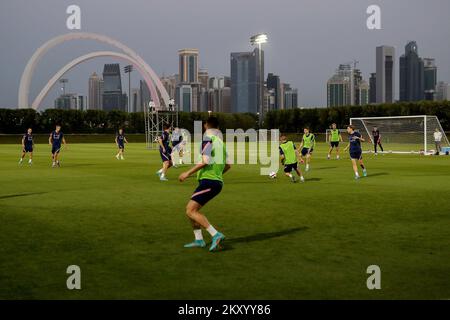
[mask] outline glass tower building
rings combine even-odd
[[[419,101],[424,99],[424,63],[422,59],[418,56],[418,50],[416,42],[412,41],[407,44],[405,48],[405,53],[400,58],[400,101]]]
[[[262,82],[260,73],[264,75],[264,67],[258,68],[259,59],[263,65],[264,57],[263,59],[264,52],[262,51],[260,60],[259,54],[259,50],[257,49],[251,52],[243,52],[231,53],[231,111],[241,113],[247,112],[251,113],[255,113],[259,112],[260,101],[262,98],[260,94],[261,90],[260,86]]]

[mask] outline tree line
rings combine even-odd
[[[344,128],[352,117],[428,115],[437,115],[445,131],[450,131],[450,101],[437,102],[427,101],[407,102],[362,106],[348,106],[328,108],[300,109],[269,111],[265,116],[262,127],[269,129],[279,129],[283,132],[290,133],[301,133],[304,127],[309,127],[312,132],[324,132],[331,123],[336,123],[339,128]],[[131,113],[115,110],[107,112],[100,110],[89,110],[85,111],[53,109],[47,109],[39,112],[32,109],[0,109],[0,134],[15,134],[25,132],[27,128],[32,127],[35,133],[47,133],[54,129],[55,124],[61,124],[65,133],[114,133],[120,128],[124,128],[129,133],[145,133],[144,113]],[[258,128],[258,120],[257,115],[244,113],[243,114],[213,113],[218,117],[223,129],[240,129]],[[179,112],[179,127],[184,128],[192,132],[194,120],[205,120],[208,116],[208,112]]]
[[[390,104],[384,104],[361,106],[347,106],[327,108],[303,109],[282,110],[272,111],[268,112],[265,117],[265,128],[278,128],[281,132],[292,133],[301,133],[305,127],[309,127],[312,132],[324,132],[329,128],[331,123],[336,123],[338,128],[345,128],[349,123],[349,118],[362,117],[403,116],[418,115],[436,115],[441,122],[442,126],[445,131],[450,131],[450,101],[422,101],[418,102],[401,102]]]

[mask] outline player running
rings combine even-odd
[[[26,133],[23,135],[22,140],[22,153],[21,157],[19,161],[19,165],[21,165],[26,154],[29,153],[29,159],[28,164],[32,165],[33,150],[34,144],[32,132],[32,128],[28,128]]]
[[[163,127],[163,131],[162,136],[158,137],[158,141],[160,145],[160,149],[159,147],[161,158],[163,163],[163,167],[155,173],[159,176],[161,182],[162,181],[169,181],[166,177],[167,170],[173,165],[171,155],[172,151],[169,145],[170,139],[170,125],[168,124],[164,124]]]
[[[293,174],[292,176],[292,171],[294,170],[300,178],[300,181],[303,182],[305,181],[303,176],[301,170],[298,169],[298,158],[299,154],[293,142],[287,140],[286,136],[282,135],[280,138],[280,144],[279,149],[280,153],[281,161],[284,166],[284,172],[286,176],[290,178],[293,183],[298,182]]]
[[[384,152],[383,145],[382,147],[381,140],[381,135],[377,127],[374,127],[372,131],[372,137],[371,142],[373,143],[374,147],[374,151],[375,155],[378,155],[377,148],[378,145],[383,153]]]
[[[177,127],[175,127],[172,133],[171,140],[172,148],[172,152],[171,156],[172,158],[173,166],[176,167],[176,157],[180,158],[179,159],[179,163],[182,164],[182,148],[183,135],[181,134],[181,130]]]
[[[201,161],[189,170],[183,173],[179,177],[179,181],[183,182],[190,176],[197,172],[197,179],[199,183],[186,207],[186,213],[192,225],[195,237],[195,241],[184,246],[187,248],[202,247],[206,246],[202,233],[202,228],[206,229],[212,238],[212,243],[208,251],[214,251],[220,248],[220,243],[225,239],[224,235],[216,230],[199,210],[208,202],[221,192],[223,185],[223,174],[227,172],[231,167],[227,160],[227,155],[225,146],[223,142],[219,137],[220,132],[218,129],[218,119],[210,116],[204,125],[205,130],[206,130],[202,144],[201,155]]]
[[[115,139],[115,142],[118,147],[118,152],[116,155],[116,159],[119,160],[124,160],[123,154],[124,154],[125,143],[129,143],[128,142],[123,132],[123,128],[119,129],[118,133]]]
[[[363,142],[365,141],[359,132],[355,131],[354,126],[350,125],[346,128],[349,135],[349,143],[344,150],[345,151],[349,150],[354,172],[355,172],[355,178],[356,180],[360,178],[358,170],[357,161],[363,170],[363,176],[366,177],[367,175],[367,171],[364,165],[362,158],[362,154],[361,141]]]
[[[56,125],[56,126],[55,130],[51,133],[49,139],[49,143],[52,147],[52,167],[56,167],[56,166],[60,167],[60,163],[58,158],[62,146],[62,142],[66,147],[66,142],[64,136],[64,135],[61,131],[61,125]]]
[[[304,162],[303,157],[307,156],[306,157],[306,164],[305,171],[308,172],[310,167],[311,155],[314,149],[315,145],[315,138],[314,134],[310,133],[309,128],[304,128],[304,134],[299,148],[301,149],[301,154],[300,159],[301,157],[301,162],[302,164]]]
[[[336,159],[338,160],[340,159],[339,150],[339,143],[343,141],[342,137],[339,131],[339,129],[337,129],[336,123],[333,123],[331,126],[331,130],[330,137],[331,135],[330,142],[330,148],[328,152],[327,159],[330,159],[332,151],[335,147],[336,151]]]

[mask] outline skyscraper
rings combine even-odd
[[[179,72],[180,80],[179,78],[180,83],[198,83],[199,79],[198,78],[198,56],[199,52],[198,49],[182,49],[178,51],[179,55]]]
[[[424,96],[426,100],[434,100],[434,96],[436,88],[437,82],[437,68],[435,63],[435,59],[427,58],[423,58],[424,64]]]
[[[177,85],[176,91],[175,102],[179,109],[177,110],[181,111],[186,112],[191,112],[192,110],[192,106],[193,94],[191,85],[187,84],[182,84],[178,86]]]
[[[415,41],[410,41],[405,47],[405,53],[400,58],[400,101],[418,101],[424,99],[424,64],[423,60],[419,57],[417,45]]]
[[[140,88],[133,88],[131,92],[132,104],[130,110],[131,108],[131,112],[142,112],[142,105],[140,100],[141,98]]]
[[[273,106],[274,110],[278,110],[281,109],[281,84],[279,76],[272,74],[274,73],[269,73],[267,77],[267,87],[269,90],[273,90],[274,96],[274,101]]]
[[[209,86],[209,78],[208,71],[204,69],[203,69],[199,71],[198,75],[198,79],[203,89],[204,87],[207,90]]]
[[[140,102],[142,111],[145,109],[143,108],[148,108],[151,97],[150,92],[149,90],[146,82],[142,80],[140,80]]]
[[[327,106],[330,107],[352,105],[355,103],[355,95],[354,76],[354,72],[351,66],[347,64],[341,64],[334,75],[328,80],[327,85]]]
[[[246,112],[255,113],[259,112],[260,101],[261,97],[260,92],[260,68],[258,68],[259,54],[259,50],[257,49],[251,52],[243,52],[231,53],[231,106],[232,112]],[[264,61],[262,57],[260,61]]]
[[[370,88],[368,83],[364,80],[362,80],[358,85],[357,92],[356,90],[357,94],[356,100],[357,99],[356,104],[362,106],[368,105],[369,103],[369,96]]]
[[[395,78],[394,70],[395,52],[395,48],[390,46],[380,46],[376,48],[376,103],[390,103],[394,102],[395,88],[394,90]]]
[[[107,111],[114,110],[118,110],[127,111],[127,97],[122,93],[121,78],[120,68],[119,64],[105,64],[103,74],[104,87],[103,92],[103,110]]]
[[[372,104],[376,103],[376,73],[371,73],[371,75],[369,79],[369,103]]]
[[[298,107],[298,93],[297,89],[293,89],[289,87],[284,93],[284,100],[285,104],[284,108],[287,109],[293,109]]]
[[[88,90],[89,94],[88,101],[88,109],[93,110],[97,110],[102,109],[102,107],[100,103],[101,101],[101,93],[100,80],[101,80],[96,73],[95,71],[89,78],[89,86]]]
[[[445,82],[440,81],[436,86],[436,95],[435,100],[439,101],[450,100],[450,84]]]

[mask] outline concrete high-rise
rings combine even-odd
[[[121,78],[120,68],[119,64],[104,64],[103,79],[104,83],[103,94],[103,110],[107,111],[114,110],[118,110],[127,111],[127,97],[122,93]]]
[[[264,52],[261,53],[261,59],[259,56],[259,50],[257,49],[251,52],[241,52],[231,53],[231,98],[231,108],[232,112],[241,112],[258,113],[262,102],[261,91],[261,77],[264,73],[263,62],[264,61],[263,56]],[[259,61],[261,61],[262,67],[259,69]]]
[[[347,64],[341,64],[336,72],[327,82],[327,106],[330,107],[350,105],[355,105],[355,95],[356,89],[354,84],[355,82],[355,73],[351,66]]]
[[[437,81],[437,67],[435,63],[435,59],[427,58],[423,58],[424,64],[424,96],[426,100],[434,100],[435,97],[434,97],[436,89]]]
[[[279,76],[272,74],[274,73],[269,73],[267,77],[267,87],[269,90],[273,90],[273,98],[274,96],[273,109],[277,110],[281,109],[281,84]]]
[[[209,86],[209,75],[207,70],[203,69],[199,71],[198,76],[198,80],[203,88],[207,90],[208,90]]]
[[[199,53],[198,49],[182,49],[178,51],[179,57],[179,78],[180,76],[179,82],[183,84],[186,83],[199,83],[198,74],[198,57]]]
[[[380,46],[376,48],[376,103],[394,103],[395,87],[395,74],[394,70],[395,52],[395,48],[390,46]]]
[[[95,72],[89,77],[88,98],[88,109],[93,110],[98,110],[102,109],[101,102],[101,95],[100,78]]]
[[[418,56],[418,50],[416,42],[412,41],[405,46],[405,52],[400,58],[400,101],[418,101],[424,99],[424,63],[422,59]]]
[[[438,82],[436,86],[436,93],[435,100],[440,101],[450,100],[450,84],[446,82],[441,82]]]
[[[372,104],[376,103],[376,73],[371,73],[371,75],[369,79],[369,103]]]

